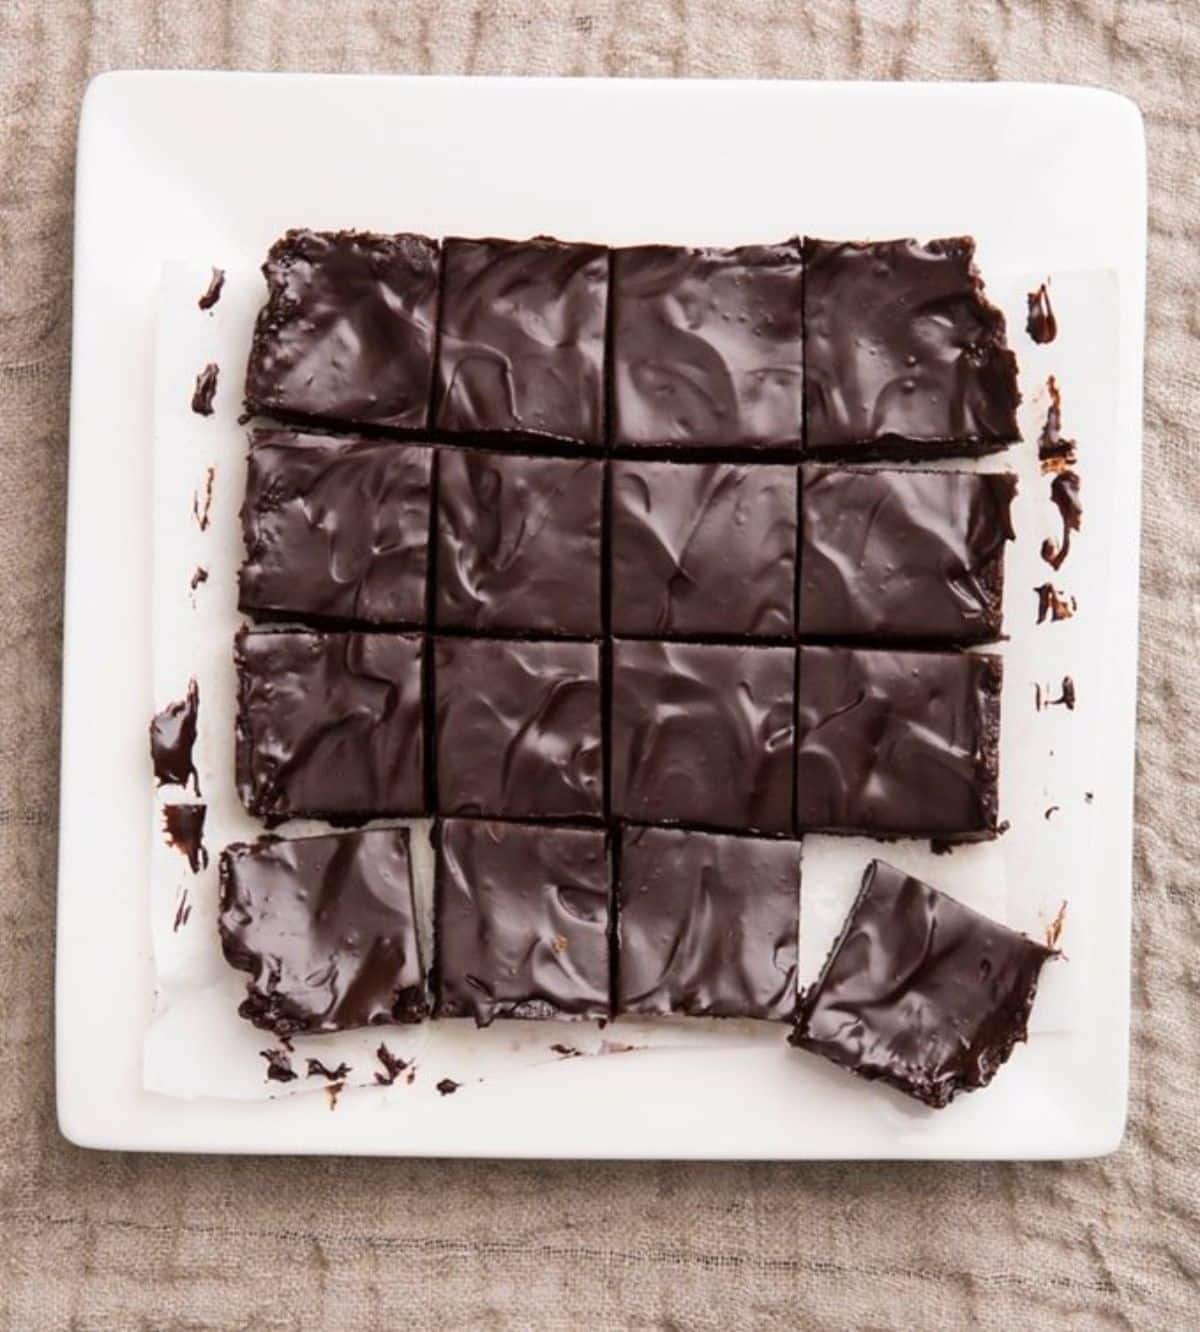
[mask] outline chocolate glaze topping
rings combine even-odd
[[[206,805],[198,803],[166,804],[163,808],[164,831],[168,842],[186,856],[192,872],[197,873],[209,865],[209,855],[203,841],[203,834],[206,816]]]
[[[340,823],[360,822],[372,816],[421,814],[425,811],[422,698],[422,640],[419,636],[345,633],[241,631],[234,644],[239,686],[236,730],[238,791],[248,811],[272,824],[294,816],[322,817]]]
[[[239,609],[262,618],[290,618],[400,625],[424,623],[432,449],[390,441],[344,439],[279,429],[253,431],[241,520],[247,557],[240,573]]]
[[[604,439],[604,348],[608,275],[608,252],[596,245],[571,245],[541,236],[529,241],[447,239],[444,246],[444,286],[439,342],[437,426],[443,430],[479,433],[506,432],[548,436],[595,445]]]
[[[826,1057],[866,1079],[879,1079],[934,1108],[945,1107],[957,1093],[987,1086],[1019,1041],[1024,1041],[1041,968],[1055,952],[991,920],[878,859],[868,866],[857,902],[817,984],[804,999],[791,1043]]]
[[[610,1014],[609,993],[610,953],[609,931],[610,865],[607,833],[600,829],[545,827],[452,819],[438,825],[435,921],[437,1015],[473,1017],[480,1027],[498,1018],[606,1017]]]
[[[631,635],[740,634],[769,637],[792,633],[796,543],[796,475],[793,467],[768,465],[686,464],[632,460],[611,463],[612,551],[612,632]]]
[[[700,1016],[790,1019],[795,1009],[800,859],[799,842],[644,827],[625,827],[622,832],[618,910],[617,1012],[653,1016],[675,1013]]]
[[[811,451],[843,450],[858,456],[874,453],[924,457],[939,453],[983,452],[1018,440],[1016,362],[1006,345],[1004,316],[984,298],[981,279],[973,264],[974,240],[963,236],[921,244],[911,240],[862,243],[805,240],[805,366],[806,448]]]
[[[1031,339],[1037,344],[1046,344],[1054,341],[1057,335],[1057,322],[1051,303],[1047,284],[1042,282],[1036,291],[1027,294],[1027,317],[1026,330]]]
[[[169,704],[153,718],[149,728],[152,763],[157,784],[186,786],[190,779],[197,795],[201,794],[193,756],[193,749],[197,734],[199,699],[198,685],[194,679],[189,681],[185,699]]]
[[[803,472],[801,581],[799,600],[800,634],[852,638],[974,641],[997,637],[1001,630],[1004,547],[1015,536],[1010,512],[1017,479],[1010,474],[805,468]]]
[[[596,635],[601,629],[601,526],[603,463],[593,460],[524,457],[444,448],[438,462],[437,625],[484,631],[498,629],[556,634]]]
[[[756,448],[798,446],[802,434],[803,391],[801,246],[794,240],[778,245],[720,249],[691,249],[657,245],[613,251],[613,439],[617,445]]]
[[[512,817],[599,817],[602,812],[600,659],[598,645],[578,642],[524,642],[445,637],[436,641],[434,663],[436,698],[436,780],[439,810],[448,813]]]
[[[971,840],[993,836],[997,830],[998,749],[1002,660],[992,655],[872,650],[802,646],[799,664],[796,790],[799,830]]]
[[[210,280],[205,292],[198,298],[197,305],[202,310],[210,310],[218,301],[222,293],[226,275],[224,269],[213,266]]]
[[[793,739],[792,715],[794,652],[788,648],[615,640],[613,646],[612,723],[611,727],[612,807],[615,816],[640,822],[693,824],[703,827],[787,833],[794,825],[790,806]]]
[[[274,839],[227,847],[220,857],[221,898],[218,922],[223,950],[230,965],[251,975],[239,1013],[248,1020],[283,1037],[298,1033],[323,1033],[380,1023],[420,1021],[427,1011],[415,923],[407,830],[391,828],[288,840]]]
[[[428,427],[437,299],[438,243],[420,235],[381,236],[358,232],[320,233],[293,229],[272,246],[262,270],[268,282],[268,301],[258,316],[247,370],[246,406],[249,413],[294,414],[334,421],[419,430]]]
[[[213,405],[218,384],[219,368],[216,363],[208,363],[197,376],[191,402],[191,408],[194,413],[210,417],[215,409]]]

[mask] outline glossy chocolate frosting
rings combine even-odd
[[[612,812],[618,817],[646,823],[676,823],[786,834],[792,829],[793,693],[794,651],[789,648],[616,640],[613,645],[611,744]]]
[[[321,817],[348,824],[381,815],[414,815],[424,813],[422,640],[419,636],[345,633],[240,631],[234,653],[238,672],[237,786],[247,810],[273,824],[292,816]]]
[[[246,558],[240,573],[239,609],[263,618],[290,618],[416,625],[424,623],[430,504],[431,449],[389,441],[346,439],[276,429],[254,431],[249,456],[245,498],[241,512]]]
[[[797,240],[781,244],[730,249],[693,249],[656,245],[613,251],[613,441],[619,445],[719,446],[745,448],[798,445],[802,434],[803,387],[801,246]]]
[[[484,631],[494,629],[589,636],[601,630],[601,530],[603,463],[593,460],[527,457],[446,448],[441,451],[438,464],[437,625]]]
[[[651,1016],[674,1015],[790,1019],[795,1011],[801,849],[798,842],[657,828],[624,827],[619,860],[617,1012]]]
[[[796,754],[798,830],[931,837],[968,841],[994,835],[997,824],[998,748],[1002,660],[992,655],[876,650],[805,646],[799,648]]]
[[[240,1015],[280,1035],[330,1032],[381,1023],[419,1021],[427,1010],[415,922],[407,829],[389,828],[288,840],[266,839],[254,844],[235,843],[221,852],[219,932],[225,956],[233,967],[251,974]]]
[[[185,698],[170,703],[152,718],[149,730],[150,748],[154,774],[157,785],[172,785],[185,786],[191,781],[197,796],[200,791],[193,753],[198,727],[199,693],[197,682],[193,679],[188,684]]]
[[[612,632],[636,635],[708,634],[787,636],[792,632],[796,537],[796,473],[793,467],[769,465],[691,464],[622,460],[611,463]]]
[[[978,452],[1018,440],[1016,362],[1006,345],[1004,315],[986,301],[974,263],[974,240],[964,237],[920,243],[910,240],[864,243],[805,240],[805,395],[806,449],[928,456],[940,452]]]
[[[296,414],[325,420],[420,430],[429,425],[439,266],[437,242],[420,235],[385,236],[359,232],[318,233],[293,229],[272,246],[262,270],[268,282],[268,301],[258,316],[247,370],[245,403],[249,412]]]
[[[804,998],[792,1043],[830,1059],[862,1077],[882,1080],[936,1109],[947,1105],[957,1093],[986,1086],[1025,1034],[1042,966],[1055,952],[991,920],[878,859],[868,866],[857,902],[816,986]]]
[[[447,239],[444,246],[444,286],[439,340],[437,425],[442,430],[479,433],[516,432],[599,445],[604,440],[604,349],[608,278],[608,252],[600,246],[568,244],[543,236],[529,241]]]
[[[610,862],[605,830],[509,824],[476,820],[450,819],[438,824],[435,917],[435,987],[438,1017],[472,1016],[480,1027],[498,1018],[609,1017],[610,941]]]
[[[499,817],[597,817],[602,813],[600,652],[597,644],[576,642],[525,642],[463,638],[439,638],[435,645],[436,736],[436,783],[439,811],[450,814],[476,814]]]
[[[802,474],[802,547],[798,630],[805,635],[888,640],[914,639],[968,641],[997,637],[1001,629],[1004,545],[1014,538],[1010,508],[1017,485],[1015,475],[930,471],[894,471],[805,467]]]

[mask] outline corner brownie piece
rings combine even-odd
[[[331,1032],[381,1023],[420,1021],[427,1011],[416,927],[407,829],[393,828],[284,840],[269,838],[254,844],[235,843],[220,856],[219,932],[225,957],[233,967],[251,974],[240,1015],[282,1036]]]
[[[437,825],[434,983],[437,1017],[472,1017],[481,1028],[499,1018],[610,1017],[610,861],[606,830],[449,819]]]
[[[993,655],[877,650],[803,646],[799,650],[796,750],[797,825],[800,832],[833,832],[975,840],[992,837],[997,831],[1001,659]]]
[[[976,641],[998,637],[1001,628],[1005,546],[1014,536],[1010,509],[1017,485],[1014,474],[819,468],[802,469],[802,544],[798,631],[803,635],[890,640]]]
[[[605,248],[540,237],[528,241],[449,239],[444,244],[444,274],[439,346],[437,426],[446,431],[540,435],[587,444],[602,444],[604,437],[604,352],[609,260]]]
[[[1027,1025],[1042,966],[1057,953],[990,919],[878,859],[867,867],[857,901],[816,985],[803,1000],[791,1043],[827,1058],[866,1079],[879,1079],[934,1108],[945,1107],[957,1093],[985,1087],[1027,1034]]]
[[[601,630],[601,534],[604,464],[596,460],[531,457],[443,448],[438,459],[438,533],[436,623],[440,626],[482,631],[497,629],[581,636],[596,636]]]
[[[974,240],[960,237],[920,244],[913,240],[861,243],[805,240],[805,446],[811,452],[841,450],[859,457],[874,454],[914,457],[990,451],[1018,439],[1016,361],[1006,344],[1004,315],[984,298],[982,282],[974,265]]]
[[[315,817],[338,823],[356,823],[377,816],[419,815],[424,812],[422,638],[411,635],[256,631],[241,631],[234,642],[239,691],[236,730],[237,786],[246,809],[271,825],[292,817]]]
[[[792,634],[796,543],[796,468],[764,464],[696,464],[619,460],[611,463],[612,632],[629,635],[719,634],[770,637]]]
[[[617,1013],[652,1016],[671,1014],[789,1020],[795,1012],[801,848],[798,842],[647,827],[625,827],[621,836],[617,906],[618,934]]]
[[[798,240],[776,245],[755,245],[732,249],[686,248],[655,245],[613,251],[613,442],[619,446],[710,446],[760,448],[797,446],[801,440],[803,400],[802,307],[802,255]]]
[[[794,650],[790,648],[616,640],[613,644],[611,723],[612,812],[620,818],[649,823],[674,823],[713,828],[787,834],[792,829],[793,697]]]
[[[438,808],[441,813],[482,815],[503,818],[598,818],[602,812],[602,738],[599,646],[595,643],[506,641],[456,637],[437,639],[434,650],[436,783]]]
[[[257,318],[247,370],[245,404],[250,413],[292,414],[337,422],[421,430],[429,425],[438,286],[438,243],[419,234],[381,235],[349,231],[333,233],[292,230],[272,246],[262,270],[268,282],[268,301]]]
[[[430,510],[431,449],[389,441],[344,439],[274,428],[252,432],[245,496],[241,516],[246,555],[239,579],[239,610],[263,619],[292,618],[419,626],[425,621],[426,581]]]

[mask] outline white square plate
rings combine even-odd
[[[925,85],[455,79],[123,72],[96,79],[86,98],[79,140],[64,679],[57,985],[58,1114],[63,1133],[78,1144],[121,1149],[561,1157],[1076,1157],[1112,1151],[1124,1127],[1128,1054],[1128,981],[1145,246],[1145,163],[1141,116],[1130,102],[1097,90],[1028,85]],[[334,1115],[320,1095],[265,1102],[172,1099],[143,1091],[142,1042],[154,997],[146,884],[150,836],[146,727],[152,708],[150,675],[152,358],[155,294],[163,261],[181,256],[234,265],[256,264],[273,238],[291,225],[518,235],[540,232],[619,243],[655,239],[724,244],[794,235],[978,235],[983,273],[1092,269],[1115,273],[1119,316],[1111,482],[1117,501],[1094,549],[1108,571],[1103,661],[1094,664],[1096,875],[1086,902],[1087,947],[1072,959],[1079,1018],[1066,1030],[1038,1034],[989,1090],[928,1115],[785,1049],[650,1050],[618,1059],[577,1059],[412,1110],[368,1093],[345,1097]],[[239,367],[227,367],[226,394],[238,391]]]

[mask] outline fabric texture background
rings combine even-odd
[[[579,0],[575,3],[322,0],[4,0],[0,5],[0,1014],[0,1325],[28,1332],[45,1329],[663,1328],[1178,1328],[1196,1324],[1200,1270],[1200,1122],[1193,1089],[1200,1064],[1200,799],[1192,721],[1200,707],[1195,645],[1200,629],[1200,484],[1188,432],[1200,418],[1200,116],[1200,21],[1190,0],[963,3],[959,0],[739,4],[724,0]],[[79,1152],[55,1131],[52,1006],[59,693],[75,129],[86,79],[104,69],[135,66],[455,73],[1055,80],[1103,85],[1135,97],[1147,117],[1151,178],[1132,1101],[1126,1145],[1109,1160],[1073,1165],[532,1164],[198,1159]]]

